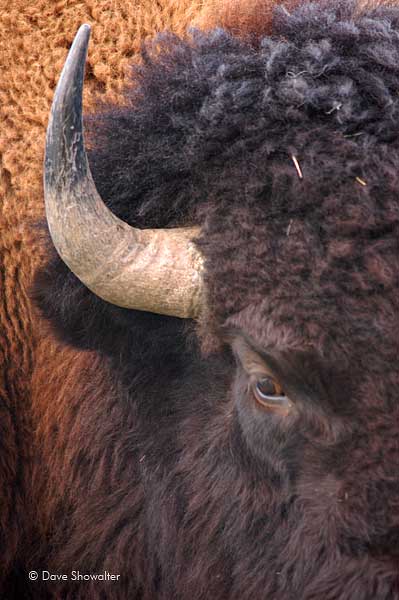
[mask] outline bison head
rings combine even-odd
[[[399,553],[399,202],[399,9],[392,7],[360,9],[351,3],[305,4],[292,12],[276,9],[270,36],[242,41],[224,31],[194,32],[186,42],[166,34],[144,50],[124,107],[104,107],[88,121],[94,185],[84,151],[81,124],[81,90],[88,29],[82,29],[69,58],[56,97],[48,136],[45,180],[48,223],[56,248],[79,281],[55,258],[36,284],[41,305],[65,341],[106,354],[137,413],[137,443],[151,458],[144,474],[138,464],[137,481],[145,482],[145,505],[160,500],[153,524],[138,516],[153,564],[147,575],[157,581],[159,597],[265,598],[398,599],[397,564]],[[172,318],[148,313],[200,317],[200,327]],[[198,337],[209,350],[211,339],[213,352],[205,357],[195,345]],[[113,305],[96,298],[85,286]]]

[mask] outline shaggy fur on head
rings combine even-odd
[[[88,570],[111,569],[124,572],[123,587],[108,588],[109,598],[250,599],[398,600],[399,514],[399,374],[397,358],[399,351],[399,8],[383,6],[361,10],[352,2],[306,3],[290,11],[276,8],[269,33],[255,45],[219,29],[204,34],[194,30],[188,42],[166,34],[143,51],[143,64],[135,70],[124,108],[110,107],[88,120],[91,163],[96,184],[107,205],[126,222],[142,227],[162,227],[196,223],[203,227],[199,246],[205,257],[209,308],[201,339],[217,338],[222,343],[215,356],[201,357],[193,327],[174,319],[115,308],[90,294],[57,257],[36,278],[36,298],[61,340],[81,349],[85,371],[72,364],[69,377],[55,401],[62,422],[59,434],[52,426],[51,403],[39,428],[50,479],[43,494],[49,515],[43,528],[52,549],[50,563],[59,570],[81,564]],[[225,335],[244,340],[269,360],[294,398],[295,414],[281,421],[253,407],[243,366],[233,364]],[[48,366],[35,389],[55,392],[57,379]],[[41,559],[49,561],[47,545],[39,543]],[[69,592],[73,598],[85,597],[80,587]],[[101,587],[91,587],[92,597],[100,597]],[[94,350],[96,367],[86,358]]]

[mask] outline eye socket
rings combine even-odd
[[[267,376],[266,377],[258,378],[252,383],[252,388],[254,396],[258,403],[267,408],[279,407],[287,405],[287,399],[281,386],[276,380],[271,377]]]

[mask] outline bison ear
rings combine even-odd
[[[213,29],[217,27],[221,27],[236,36],[256,43],[262,37],[266,35],[270,35],[272,31],[272,23],[273,11],[276,6],[285,6],[287,11],[294,7],[301,0],[289,0],[285,2],[278,2],[275,0],[208,0],[194,24],[200,28],[206,30]]]

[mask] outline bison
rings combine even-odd
[[[399,7],[322,1],[275,8],[268,27],[248,26],[241,36],[222,28],[209,31],[193,30],[188,40],[166,33],[145,46],[122,105],[101,106],[87,120],[88,160],[83,141],[81,93],[89,27],[81,26],[56,91],[47,137],[44,184],[48,227],[57,254],[48,241],[47,263],[36,275],[33,296],[58,346],[40,342],[32,380],[33,472],[27,487],[32,518],[19,568],[39,572],[25,593],[34,597],[157,600],[320,600],[399,600]]]

